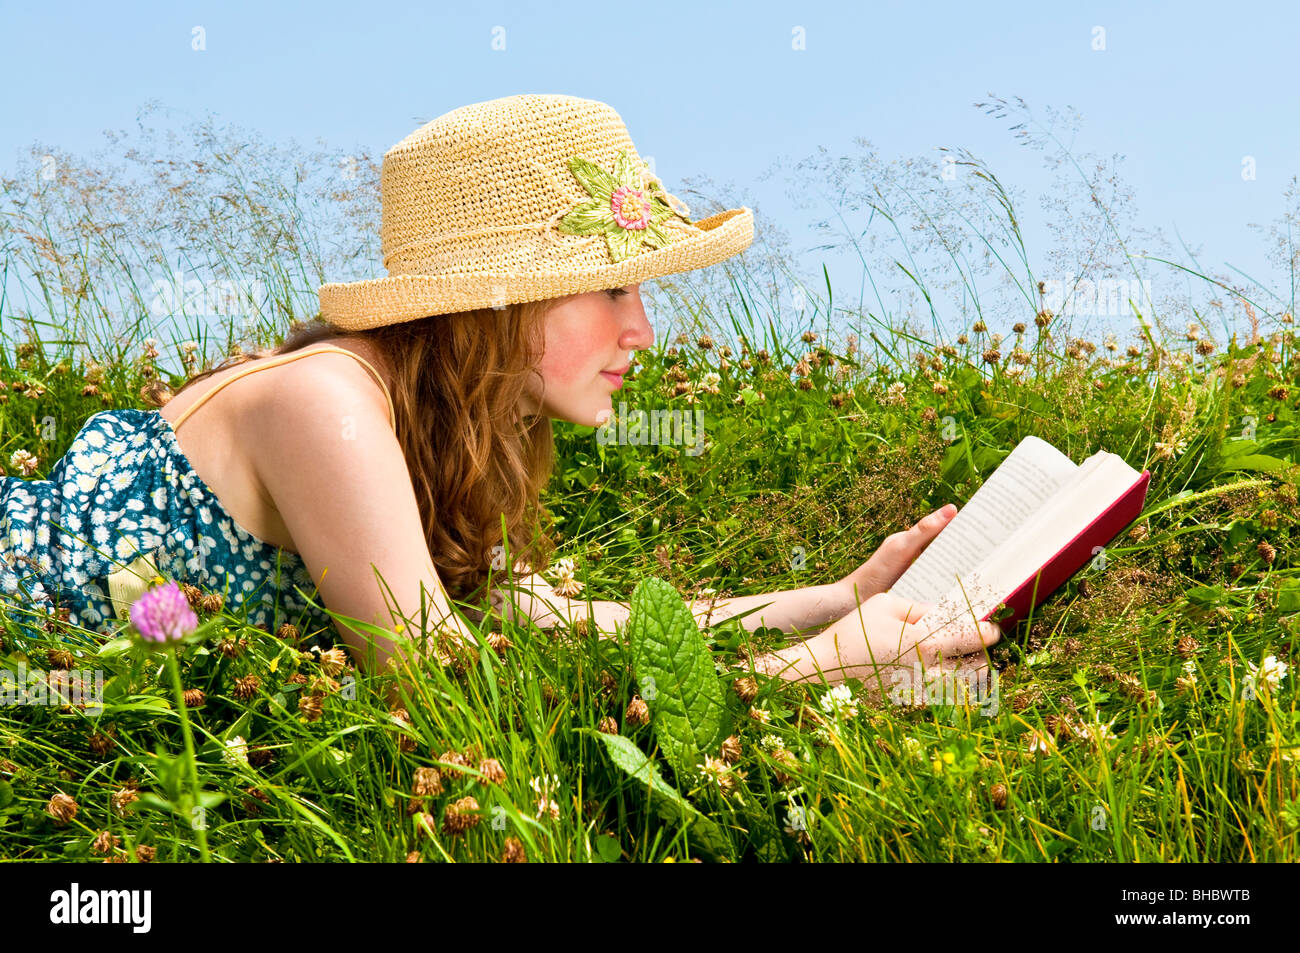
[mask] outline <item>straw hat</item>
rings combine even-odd
[[[458,108],[420,127],[384,154],[381,173],[383,261],[388,277],[319,287],[321,318],[347,330],[367,329],[426,316],[547,299],[623,286],[714,264],[746,249],[753,238],[753,212],[745,206],[692,222],[686,205],[667,192],[640,157],[618,113],[605,103],[563,95],[528,94],[511,96]]]

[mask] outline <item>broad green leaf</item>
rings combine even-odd
[[[1226,458],[1219,468],[1221,472],[1241,470],[1268,472],[1285,470],[1292,465],[1288,462],[1272,456],[1260,454],[1248,454],[1244,455],[1236,455]]]
[[[659,745],[678,779],[693,777],[706,754],[715,754],[729,727],[723,687],[715,671],[714,660],[688,607],[670,583],[656,577],[648,577],[638,584],[631,598],[631,614],[628,625],[633,664]]]
[[[1289,579],[1281,582],[1278,592],[1277,599],[1278,611],[1287,613],[1300,611],[1300,580]]]
[[[688,836],[701,848],[716,858],[730,855],[730,846],[720,827],[700,812],[661,776],[656,765],[629,739],[621,735],[611,735],[589,729],[582,730],[601,740],[612,762],[648,789],[651,805],[658,815],[668,821],[686,824]]]

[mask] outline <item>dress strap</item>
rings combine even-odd
[[[280,356],[262,365],[246,368],[230,377],[203,395],[192,405],[184,411],[172,426],[173,431],[178,431],[185,420],[211,397],[227,385],[244,376],[323,351],[333,351],[345,354],[361,362],[377,380],[386,397],[390,414],[390,424],[396,431],[396,419],[394,402],[381,376],[372,364],[354,352],[344,348],[332,345],[323,345],[318,347],[308,348]]]

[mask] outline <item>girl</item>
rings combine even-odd
[[[473,638],[450,604],[480,597],[492,577],[491,602],[507,616],[529,617],[543,627],[588,611],[588,604],[559,597],[530,567],[544,567],[553,546],[543,531],[540,493],[552,469],[552,418],[595,427],[603,422],[637,351],[654,343],[638,290],[643,280],[707,266],[744,250],[752,240],[752,212],[741,207],[695,222],[641,162],[618,113],[605,104],[566,96],[526,94],[463,107],[424,125],[386,153],[381,171],[385,278],[320,287],[321,321],[296,327],[281,348],[196,375],[158,410],[112,410],[93,415],[45,481],[1,481],[0,595],[81,626],[110,632],[158,575],[218,592],[272,632],[289,620],[331,645],[335,629],[366,665],[383,665],[416,634]],[[869,677],[895,666],[978,653],[1001,637],[995,623],[953,625],[931,633],[919,620],[925,611],[885,592],[956,511],[947,506],[887,541],[871,559],[837,583],[692,605],[698,618],[718,620],[762,606],[742,621],[748,627],[827,628],[798,646],[756,659],[759,670],[791,679]],[[607,632],[629,615],[622,603],[593,602],[594,623]],[[338,621],[308,603],[314,589]],[[379,637],[349,622],[379,626]]]

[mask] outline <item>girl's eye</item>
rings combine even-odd
[[[616,299],[624,295],[628,294],[627,289],[622,288],[607,289],[607,293],[612,298]]]

